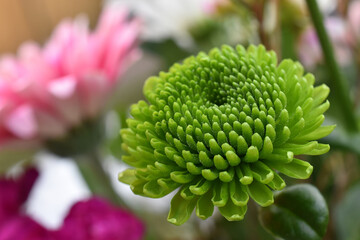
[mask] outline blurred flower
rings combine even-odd
[[[18,216],[20,212],[21,207],[27,199],[32,188],[39,174],[36,169],[28,169],[24,174],[24,175],[15,180],[13,179],[8,179],[4,178],[0,179],[0,226],[5,222],[14,217]]]
[[[351,50],[348,45],[346,24],[341,18],[335,17],[330,17],[325,20],[325,26],[332,42],[334,47],[336,57],[339,63],[344,66],[350,63],[352,59],[352,55]],[[299,57],[304,66],[310,69],[314,69],[316,66],[324,61],[323,58],[322,51],[315,29],[312,27],[308,27],[302,34],[299,39],[298,50]]]
[[[249,10],[240,4],[236,4],[228,0],[203,0],[202,11],[207,14],[203,18],[189,26],[188,31],[192,37],[196,47],[193,52],[207,51],[216,46],[220,46],[224,44],[232,46],[239,44],[247,45],[252,42],[258,42],[258,34],[257,32],[258,24]]]
[[[201,52],[184,60],[182,64],[175,63],[167,72],[162,72],[158,75],[147,79],[143,91],[148,102],[140,101],[131,107],[132,119],[127,119],[128,127],[121,130],[122,141],[121,148],[127,153],[121,158],[124,162],[133,167],[119,173],[119,181],[130,185],[131,190],[137,195],[155,198],[159,198],[177,190],[176,195],[172,198],[168,221],[177,225],[185,223],[195,209],[197,216],[203,220],[212,216],[215,205],[228,221],[238,221],[244,218],[250,197],[263,208],[274,203],[273,192],[269,189],[280,190],[286,185],[280,173],[292,178],[305,179],[311,175],[313,168],[309,162],[297,158],[296,155],[320,155],[329,151],[330,146],[316,141],[331,133],[335,126],[321,126],[325,118],[323,114],[331,105],[326,99],[330,91],[326,84],[314,87],[315,77],[311,74],[304,74],[304,69],[300,63],[287,60],[278,63],[276,54],[272,51],[266,51],[265,47],[251,45],[246,49],[239,44],[235,49],[224,44],[221,49],[214,48],[208,54]]]
[[[203,0],[150,0],[108,0],[108,2],[116,3],[120,5],[123,5],[130,9],[138,16],[144,20],[144,29],[142,32],[142,36],[144,40],[153,41],[159,41],[170,38],[174,39],[178,45],[184,48],[190,48],[194,47],[194,42],[188,30],[193,24],[204,18],[205,14],[202,7]]]
[[[55,240],[53,233],[49,231],[36,222],[28,216],[18,216],[8,221],[4,224],[0,226],[0,240]]]
[[[87,240],[103,240],[116,239],[137,240],[142,239],[144,232],[144,227],[140,220],[130,213],[124,210],[114,207],[104,200],[97,198],[93,198],[88,200],[79,202],[74,205],[65,219],[62,227],[58,232],[58,239]]]
[[[348,17],[347,19],[349,28],[348,31],[349,39],[351,43],[355,46],[358,46],[360,43],[360,26],[359,28],[360,22],[360,1],[356,0],[358,1],[352,1],[349,6],[348,9]]]
[[[224,7],[230,6],[231,4],[232,3],[228,0],[207,0],[203,1],[203,8],[206,13],[211,14],[216,14],[218,10]]]
[[[135,47],[140,27],[138,20],[128,20],[128,11],[110,8],[104,10],[97,27],[94,31],[90,32],[85,19],[79,19],[75,21],[65,20],[59,24],[52,36],[42,50],[36,43],[26,43],[20,47],[17,56],[3,56],[0,61],[0,146],[4,146],[15,142],[40,144],[49,139],[56,139],[65,136],[69,130],[81,125],[83,121],[96,118],[99,114],[109,96],[113,91],[119,76],[139,53]]]

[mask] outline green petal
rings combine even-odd
[[[265,159],[264,160],[265,163],[271,162],[279,164],[284,164],[289,163],[293,160],[293,156],[294,156],[293,152],[289,151],[285,152],[283,149],[279,148],[278,148],[274,150],[274,153],[267,155]],[[277,152],[280,152],[280,154],[275,153]]]
[[[236,168],[236,172],[240,182],[245,185],[251,184],[253,181],[253,175],[251,170],[248,164],[244,163],[242,163],[241,166],[240,166]]]
[[[310,113],[305,116],[305,119],[313,119],[322,114],[330,107],[330,104],[328,100],[326,102],[318,106],[310,111]]]
[[[296,142],[307,141],[316,140],[324,137],[328,135],[333,131],[336,126],[337,125],[332,125],[330,126],[322,126],[311,132],[305,135],[300,135],[292,140],[292,141]]]
[[[218,178],[219,177],[219,173],[217,169],[203,169],[202,172],[202,176],[206,179],[210,181],[212,181]]]
[[[222,215],[229,221],[239,221],[243,219],[245,215],[247,210],[247,206],[239,206],[235,205],[232,201],[228,201],[226,205],[223,207],[219,207],[219,210]]]
[[[154,165],[155,165],[156,169],[157,169],[162,173],[166,175],[167,175],[174,171],[179,170],[181,169],[178,166],[169,164],[166,164],[156,161]]]
[[[287,143],[281,146],[281,150],[287,151],[291,151],[295,155],[305,154],[309,154],[311,151],[317,147],[318,143],[317,141],[312,141],[305,144]]]
[[[226,158],[230,165],[231,166],[236,166],[240,164],[241,160],[240,158],[235,152],[231,151],[227,151],[225,155],[226,155]]]
[[[172,179],[168,178],[159,178],[157,181],[160,186],[167,190],[172,191],[179,187],[180,185],[180,184],[173,181]]]
[[[123,182],[123,183],[131,185],[129,184],[132,184],[136,179],[137,181],[137,177],[135,175],[136,170],[134,169],[127,169],[122,172],[118,174],[118,177],[119,181]]]
[[[190,191],[189,186],[190,188],[191,184],[188,184],[184,186],[180,189],[180,194],[182,198],[186,200],[190,200],[194,198],[196,195]]]
[[[313,170],[313,167],[307,162],[297,159],[294,158],[292,162],[287,164],[283,164],[269,163],[268,165],[276,169],[282,173],[290,177],[300,179],[307,179],[311,174]]]
[[[217,182],[214,186],[213,190],[213,194],[212,201],[214,205],[220,207],[225,206],[228,201],[229,195],[229,184],[227,183]]]
[[[287,141],[290,137],[291,133],[290,129],[286,126],[281,130],[283,131],[278,131],[277,134],[276,139],[274,143],[274,146],[280,146]]]
[[[243,160],[248,163],[257,161],[259,158],[259,152],[257,148],[258,147],[252,146],[250,146],[247,150],[246,154]]]
[[[214,206],[211,200],[213,195],[213,191],[209,191],[198,199],[196,206],[196,215],[200,218],[204,220],[213,215]]]
[[[313,104],[316,106],[319,104],[320,104],[326,99],[329,94],[330,90],[330,88],[324,84],[323,84],[314,88],[313,96],[314,102]]]
[[[187,221],[190,217],[195,207],[198,198],[194,198],[190,200],[186,200],[181,197],[180,195],[180,191],[172,198],[171,203],[170,209],[167,220],[171,223],[177,225],[181,225]]]
[[[321,155],[327,153],[330,149],[330,145],[328,144],[317,144],[316,148],[315,148],[311,151],[306,154],[308,155]]]
[[[268,136],[266,136],[264,140],[263,147],[260,153],[260,158],[265,158],[273,152],[273,146],[272,142]]]
[[[274,173],[274,177],[272,181],[267,184],[270,187],[274,190],[282,190],[286,185],[285,181],[275,172],[272,173]]]
[[[162,186],[158,184],[157,180],[153,180],[151,181],[150,181],[143,186],[143,193],[147,196],[153,198],[159,198],[164,196],[170,193],[173,189],[166,189],[162,187]]]
[[[230,182],[230,197],[233,203],[238,206],[245,206],[247,203],[249,199],[249,196],[247,192],[245,187],[239,182],[235,181],[231,181],[233,182]]]
[[[235,171],[233,167],[229,168],[229,169],[225,171],[221,171],[219,174],[219,179],[223,182],[230,182],[232,181],[235,174]]]
[[[213,162],[209,157],[206,152],[202,151],[200,151],[199,154],[199,160],[203,166],[207,167],[211,167],[215,164]]]
[[[163,81],[158,77],[149,77],[146,81],[143,88],[143,92],[146,97],[149,98],[149,94],[150,96],[156,88],[157,85]]]
[[[220,155],[215,155],[213,161],[214,159],[214,164],[217,169],[220,170],[226,170],[229,166],[228,162]]]
[[[259,161],[256,162],[251,164],[250,163],[250,167],[252,172],[255,179],[260,182],[266,184],[270,182],[274,178],[274,174],[272,170],[266,165],[263,163]]]
[[[203,167],[196,166],[193,162],[187,162],[186,165],[188,171],[193,175],[200,175],[202,171]]]
[[[195,184],[197,185],[193,185],[189,187],[190,191],[195,194],[198,195],[202,195],[209,191],[213,184],[213,182],[205,180],[206,179],[202,179]]]
[[[143,189],[144,186],[148,181],[141,179],[137,179],[136,181],[132,182],[132,185],[131,183],[130,187],[134,194],[142,196],[146,196],[148,195],[144,194]]]
[[[186,171],[175,171],[170,174],[171,179],[176,182],[179,183],[183,184],[191,182],[195,177],[195,176]]]
[[[121,159],[123,162],[133,167],[138,168],[143,168],[147,166],[147,163],[142,161],[143,160],[138,160],[136,157],[132,156],[122,156]]]
[[[248,187],[248,192],[251,198],[261,206],[264,207],[271,205],[274,201],[273,194],[271,190],[265,185],[256,181],[255,181],[246,187]]]

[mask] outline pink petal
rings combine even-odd
[[[137,37],[139,33],[140,27],[140,21],[134,21],[129,24],[124,26],[122,31],[119,30],[115,33],[108,46],[111,51],[107,51],[106,59],[105,57],[104,62],[104,67],[107,73],[110,80],[114,80],[117,76],[121,65],[127,58],[128,54],[132,51],[134,45],[135,45]]]
[[[77,83],[75,78],[72,76],[67,76],[54,80],[50,83],[49,82],[48,88],[49,92],[54,96],[60,99],[66,99],[72,96],[75,92],[76,87]]]
[[[5,120],[5,124],[8,130],[18,137],[20,138],[27,139],[33,138],[37,133],[38,130],[32,106],[26,105],[22,105],[9,114],[9,115]]]
[[[98,73],[93,73],[86,76],[84,76],[80,83],[80,89],[81,105],[85,112],[86,117],[94,117],[99,114],[101,109],[108,98],[109,92],[111,89],[111,87],[106,80],[105,76]]]
[[[55,80],[50,83],[48,87],[51,98],[52,104],[62,116],[66,122],[70,125],[78,125],[80,122],[83,114],[84,114],[81,108],[79,101],[79,93],[78,91],[79,85],[77,81],[74,76],[68,76]]]

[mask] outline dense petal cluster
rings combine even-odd
[[[0,60],[0,148],[2,149],[9,145],[13,146],[17,143],[16,147],[24,146],[28,143],[42,143],[48,139],[60,138],[67,134],[70,129],[82,124],[83,121],[97,117],[117,82],[118,77],[134,59],[138,53],[136,46],[140,25],[138,20],[129,20],[127,11],[115,8],[106,8],[101,16],[97,28],[91,33],[88,27],[87,22],[80,18],[75,21],[65,20],[61,22],[43,49],[35,43],[26,43],[20,47],[17,56],[2,56]]]
[[[263,46],[251,46],[247,49],[241,46],[235,48],[224,46],[220,49],[215,48],[208,54],[202,53],[184,60],[183,64],[175,64],[166,72],[161,72],[159,76],[149,78],[144,87],[144,94],[149,103],[141,101],[131,107],[132,119],[128,119],[129,128],[121,130],[123,142],[122,147],[128,154],[122,160],[133,167],[119,174],[119,180],[130,185],[135,194],[155,198],[162,197],[180,187],[178,193],[172,198],[168,221],[175,224],[181,224],[188,220],[195,207],[198,218],[205,219],[212,215],[215,205],[225,218],[231,221],[243,219],[247,209],[247,203],[250,197],[261,206],[267,206],[273,203],[273,194],[270,189],[279,190],[285,187],[285,183],[279,173],[298,179],[308,178],[314,169],[309,163],[294,157],[301,154],[318,155],[328,152],[329,146],[315,141],[330,133],[335,126],[321,126],[324,120],[324,112],[329,108],[329,102],[325,101],[329,93],[329,88],[324,85],[314,87],[314,76],[310,74],[303,75],[303,68],[300,63],[285,59],[278,65],[276,55],[273,51],[268,52]]]

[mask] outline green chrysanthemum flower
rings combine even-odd
[[[310,74],[303,75],[303,68],[300,63],[285,59],[277,66],[276,54],[272,51],[267,52],[263,46],[251,46],[246,50],[241,45],[235,48],[224,46],[220,49],[215,48],[208,54],[200,53],[195,57],[189,57],[181,64],[174,64],[168,72],[161,72],[159,76],[148,78],[144,88],[144,94],[149,103],[141,101],[131,107],[131,113],[134,119],[128,119],[129,128],[121,130],[121,134],[124,142],[122,146],[129,156],[123,156],[123,161],[134,167],[119,174],[119,180],[130,185],[135,194],[155,198],[162,197],[180,187],[178,193],[172,198],[168,221],[179,225],[186,222],[195,208],[198,217],[205,219],[212,215],[214,206],[217,206],[223,216],[230,221],[242,220],[247,210],[247,203],[250,197],[261,206],[267,206],[273,203],[273,192],[269,189],[280,190],[286,186],[279,173],[298,179],[308,178],[314,169],[309,163],[293,157],[300,154],[319,155],[329,151],[329,146],[314,141],[328,135],[335,126],[321,126],[324,120],[324,112],[329,108],[329,102],[325,100],[329,93],[329,88],[324,85],[313,88],[314,76]]]

